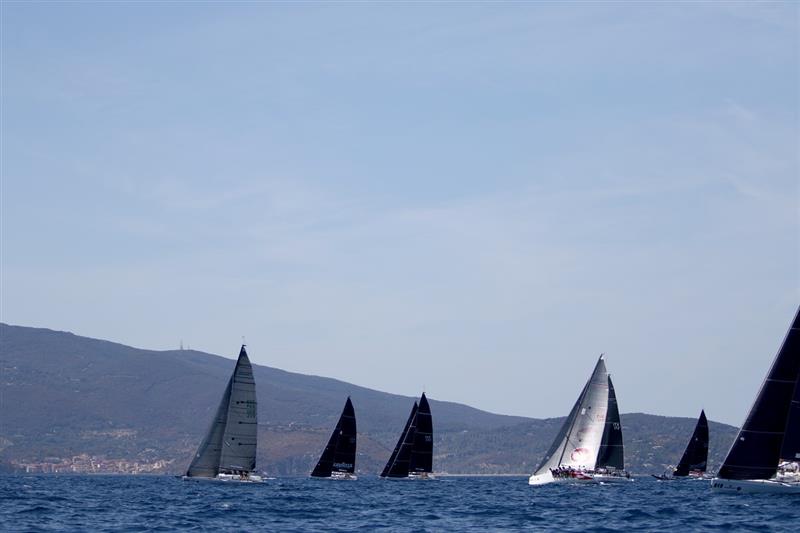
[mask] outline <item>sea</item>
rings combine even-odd
[[[297,478],[270,479],[261,484],[239,484],[187,482],[170,476],[116,476],[20,475],[0,477],[0,531],[265,531],[288,532],[326,531],[471,532],[500,531],[662,531],[800,531],[800,497],[793,495],[728,495],[711,493],[708,481],[659,481],[642,477],[631,483],[606,485],[555,485],[529,487],[525,477],[445,477],[430,481],[396,480],[363,477],[355,481]]]

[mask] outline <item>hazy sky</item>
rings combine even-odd
[[[496,412],[542,417],[567,414],[601,351],[606,353],[622,410],[695,417],[703,406],[711,419],[740,424],[800,302],[800,126],[799,9],[796,3],[398,3],[371,6],[355,3],[36,3],[2,3],[2,321],[14,324],[47,327],[154,349],[190,347],[234,358],[243,334],[254,362],[299,372],[330,376],[380,390],[457,401]]]

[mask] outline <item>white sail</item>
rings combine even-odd
[[[541,464],[533,476],[548,474],[550,470],[562,466],[591,471],[595,467],[605,425],[609,395],[608,376],[602,356],[598,361],[590,378],[552,447],[553,452],[547,460]]]

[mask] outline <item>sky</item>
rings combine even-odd
[[[202,3],[2,2],[1,228],[0,319],[7,323],[63,330],[149,349],[188,347],[234,358],[244,336],[253,362],[298,372],[327,376],[389,392],[460,402],[493,412],[538,417],[565,416],[603,351],[623,411],[695,417],[704,407],[710,419],[740,425],[800,303],[800,7],[793,3],[489,3]]]

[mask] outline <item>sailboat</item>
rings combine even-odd
[[[183,479],[188,480],[199,480],[260,482],[264,479],[255,473],[257,437],[257,407],[255,385],[252,368],[244,345],[242,345],[235,367],[210,426],[193,459]]]
[[[666,474],[659,476],[653,475],[656,479],[665,480],[685,478],[702,479],[707,469],[707,464],[709,440],[709,431],[708,422],[703,409],[701,412],[692,435],[678,464],[673,471],[671,475]]]
[[[389,459],[380,476],[386,478],[432,479],[432,467],[433,433],[431,410],[425,394],[423,393],[420,399],[419,403],[415,402],[399,439]]]
[[[541,485],[556,482],[594,482],[594,472],[606,426],[607,413],[609,402],[609,380],[602,354],[590,377],[544,458],[529,480],[529,485]]]
[[[594,481],[609,483],[607,482],[633,481],[629,474],[624,467],[624,446],[621,421],[617,400],[613,383],[609,374],[608,379],[608,406],[605,426],[595,466]]]
[[[312,477],[353,480],[357,479],[355,472],[356,442],[356,420],[353,406],[349,395],[341,415],[319,460],[311,474]]]
[[[800,307],[781,347],[777,354],[745,421],[729,451],[716,477],[711,482],[712,490],[727,492],[743,492],[800,493],[800,477],[792,474],[790,467],[797,473],[797,462],[800,458],[800,416],[798,416],[800,388],[798,381],[800,374]]]

